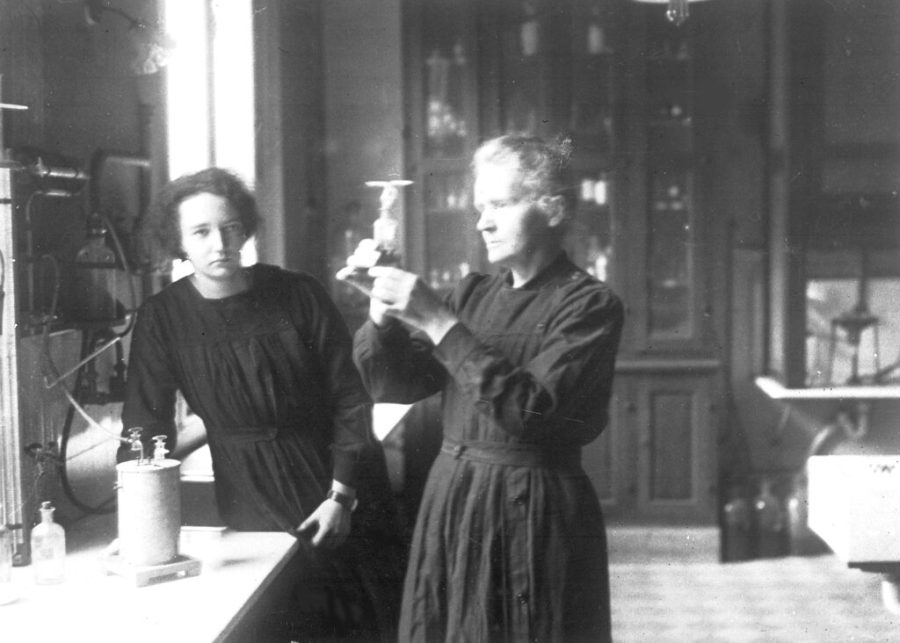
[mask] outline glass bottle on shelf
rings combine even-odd
[[[595,5],[591,7],[587,22],[586,44],[586,50],[589,55],[601,55],[609,52],[604,24],[604,18],[599,6]]]
[[[527,57],[537,55],[540,45],[540,28],[537,16],[536,2],[532,0],[526,0],[524,11],[524,19],[520,27],[520,32],[521,54]]]
[[[55,509],[49,501],[43,501],[40,508],[41,522],[34,527],[31,534],[31,542],[32,562],[36,584],[52,584],[59,583],[64,580],[66,548],[66,541],[65,532],[62,526],[55,522],[53,516]]]
[[[588,244],[585,257],[586,261],[585,270],[593,276],[602,281],[607,281],[608,277],[608,264],[609,258],[607,250],[601,246],[599,238],[595,235],[588,236]]]

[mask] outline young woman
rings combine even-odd
[[[496,276],[472,274],[464,278],[444,302],[416,275],[391,267],[372,267],[370,319],[356,334],[355,359],[372,396],[379,401],[411,402],[442,391],[443,446],[431,469],[418,514],[405,584],[400,623],[401,641],[606,641],[611,637],[605,528],[598,499],[580,464],[580,447],[594,439],[606,426],[614,363],[623,321],[623,306],[609,288],[572,264],[561,247],[574,197],[567,150],[530,137],[506,136],[486,142],[474,155],[474,200],[488,261],[504,269]]]
[[[188,259],[195,271],[147,299],[139,311],[130,351],[123,436],[133,427],[142,427],[142,439],[149,445],[153,435],[164,434],[171,450],[177,441],[174,413],[176,390],[181,392],[190,408],[203,420],[212,457],[218,510],[226,524],[238,530],[285,530],[303,542],[293,568],[298,575],[293,594],[271,624],[278,629],[260,640],[319,640],[331,636],[345,640],[371,640],[392,635],[403,555],[394,528],[392,505],[382,453],[371,432],[371,403],[351,359],[352,344],[348,330],[322,286],[309,276],[267,265],[241,266],[241,248],[257,227],[258,217],[253,196],[238,178],[216,167],[174,180],[164,190],[144,232],[162,257]],[[127,447],[120,450],[120,459],[128,457]]]

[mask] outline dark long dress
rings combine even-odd
[[[351,538],[340,548],[326,554],[304,543],[293,567],[299,575],[294,606],[286,608],[285,636],[336,634],[369,638],[377,631],[389,634],[395,627],[403,557],[382,453],[371,432],[371,403],[352,362],[350,334],[323,288],[311,277],[263,264],[248,269],[251,286],[247,291],[221,299],[204,299],[188,279],[181,279],[150,298],[140,308],[131,346],[123,426],[143,426],[145,440],[160,433],[168,436],[167,445],[175,444],[174,407],[176,389],[181,391],[190,408],[204,420],[213,463],[217,504],[224,523],[237,530],[282,530],[292,533],[322,502],[333,478],[358,490],[359,509],[353,516]]]
[[[604,285],[580,270],[563,255],[523,288],[512,288],[509,276],[469,275],[457,287],[447,302],[461,321],[435,347],[395,323],[379,328],[368,322],[356,335],[355,358],[374,400],[409,403],[441,390],[444,442],[426,483],[413,538],[401,612],[401,641],[602,641],[610,639],[610,615],[605,527],[596,493],[580,466],[580,447],[595,438],[605,426],[616,352],[623,322],[620,300]]]

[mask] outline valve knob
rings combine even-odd
[[[166,435],[157,435],[152,438],[154,442],[154,452],[153,457],[154,461],[163,460],[169,451],[165,445]]]

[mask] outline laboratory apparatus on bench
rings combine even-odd
[[[201,566],[200,561],[180,554],[178,549],[181,524],[180,461],[166,458],[165,436],[154,436],[154,451],[151,458],[145,458],[140,427],[135,427],[128,432],[132,450],[138,454],[138,458],[117,464],[118,538],[106,549],[105,562],[107,572],[132,579],[138,587],[156,581],[199,575]]]

